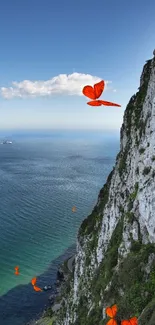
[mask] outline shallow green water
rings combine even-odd
[[[15,138],[13,145],[1,145],[0,148],[0,203],[0,295],[4,297],[0,301],[0,312],[5,304],[6,325],[12,324],[7,319],[7,295],[3,296],[11,289],[21,285],[28,284],[34,276],[38,276],[48,269],[49,264],[63,254],[68,247],[75,243],[77,231],[81,222],[91,211],[97,198],[98,193],[110,171],[119,148],[119,143],[118,138],[105,136],[101,134],[90,136],[86,134],[66,137],[60,136],[44,138]],[[18,312],[19,314],[21,302],[16,300],[16,293],[11,296],[10,292],[9,298],[15,309],[18,304]],[[17,264],[20,268],[20,276],[14,276],[14,268]],[[77,206],[77,213],[72,213],[72,206]],[[46,276],[43,282],[46,285]],[[10,312],[8,308],[8,318]],[[28,308],[31,309],[31,303]],[[24,311],[21,317],[24,317]],[[18,324],[17,320],[14,325]]]

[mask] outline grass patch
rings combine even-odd
[[[134,106],[135,97],[134,96],[132,97],[131,98],[127,106],[125,111],[124,118],[126,121],[126,127],[125,129],[127,137],[129,137],[131,133],[132,123],[133,118],[132,120],[132,118],[135,107]]]
[[[124,213],[124,209],[122,205],[119,206],[119,211],[121,214]]]
[[[110,280],[113,273],[113,268],[116,266],[118,258],[118,248],[120,244],[122,239],[123,225],[123,216],[119,221],[113,233],[112,237],[110,241],[109,246],[104,259],[101,263],[98,269],[92,282],[92,287],[93,295],[97,301],[97,303],[100,296],[101,288],[103,291]]]
[[[98,198],[100,201],[100,202],[99,206],[95,206],[95,207],[90,215],[83,221],[79,230],[78,237],[78,239],[81,235],[81,237],[84,235],[88,235],[94,231],[97,233],[98,232],[101,225],[102,220],[103,216],[103,212],[104,208],[108,201],[109,197],[109,190],[111,182],[112,177],[114,172],[114,168],[109,175],[107,179],[107,181],[103,187],[100,191]]]
[[[134,109],[135,116],[134,120],[136,129],[139,130],[137,129],[141,130],[141,136],[144,131],[145,133],[145,123],[141,117],[142,107],[147,93],[148,85],[150,79],[150,75],[151,61],[153,60],[148,60],[148,61],[144,66],[142,74],[142,78],[143,82],[140,87],[139,90],[136,95],[136,100],[135,111]]]
[[[126,169],[126,167],[127,163],[126,165],[127,158],[129,151],[129,144],[128,144],[125,149],[124,152],[121,153],[121,156],[118,169],[120,177],[121,177]]]
[[[129,199],[133,201],[134,201],[136,197],[138,192],[139,186],[138,182],[136,182],[134,188],[134,190],[130,195]]]
[[[135,316],[139,317],[142,311],[152,298],[155,297],[155,289],[154,291],[155,283],[155,263],[153,262],[151,269],[150,276],[146,282],[146,275],[144,270],[148,260],[149,255],[154,252],[155,254],[155,245],[153,244],[144,245],[138,242],[134,242],[132,247],[133,251],[131,251],[121,264],[119,269],[119,273],[115,273],[112,279],[111,286],[109,290],[104,296],[104,300],[109,301],[113,297],[117,303],[119,307],[118,317],[120,320],[128,318]],[[124,294],[122,297],[119,292],[120,287],[123,290]]]
[[[143,313],[139,319],[139,322],[140,324],[153,325],[155,324],[155,298],[153,298],[148,304],[145,308],[143,312]]]
[[[130,194],[128,200],[129,204],[128,202],[128,211],[130,212],[132,210],[134,201],[136,198],[138,192],[139,186],[138,182],[136,182],[134,187],[134,191],[131,193]]]
[[[127,221],[131,224],[133,224],[134,220],[135,220],[135,216],[133,212],[128,212],[130,211],[126,212],[125,216],[126,216]]]

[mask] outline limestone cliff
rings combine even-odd
[[[66,288],[65,297],[56,322],[57,325],[103,325],[107,323],[105,308],[109,305],[116,303],[119,308],[117,319],[119,325],[121,320],[134,316],[138,317],[140,325],[155,325],[155,58],[147,61],[142,72],[139,91],[131,98],[126,108],[120,135],[120,151],[116,159],[115,167],[108,177],[106,183],[99,193],[97,204],[91,214],[83,222],[79,230],[77,242],[77,249],[74,272]]]

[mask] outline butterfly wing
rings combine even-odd
[[[37,280],[35,276],[31,281],[31,284],[34,286],[36,284],[36,280]]]
[[[116,304],[111,307],[107,307],[105,311],[108,316],[112,318],[115,317],[118,309],[117,310],[117,305]]]
[[[95,99],[98,99],[101,95],[104,89],[105,85],[104,81],[103,80],[101,81],[98,83],[97,83],[94,85]]]
[[[128,320],[123,320],[121,323],[121,325],[138,325],[138,319],[135,317],[132,318]]]
[[[13,269],[15,269],[15,275],[19,275],[19,266],[17,266]]]
[[[122,322],[121,320],[121,325],[130,325],[129,321],[127,320],[123,320]]]
[[[118,309],[117,310],[117,305],[116,304],[111,307],[107,307],[105,311],[108,316],[112,318],[115,317]]]
[[[84,87],[82,91],[85,96],[91,99],[96,99],[94,88],[91,86],[88,85]]]
[[[115,317],[118,310],[116,303],[115,305],[114,305],[111,307],[113,315],[113,317]]]
[[[111,319],[105,324],[108,325],[117,325],[117,323],[115,319]]]
[[[42,292],[42,289],[34,285],[33,287],[36,292]]]
[[[101,100],[99,101],[103,104],[101,105],[110,106],[114,106],[121,107],[121,105],[114,103],[106,101]]]
[[[138,319],[135,317],[134,317],[130,319],[129,322],[130,325],[138,325]]]
[[[88,105],[93,106],[100,106],[103,104],[99,102],[102,102],[99,100],[95,100],[93,101],[87,102]]]

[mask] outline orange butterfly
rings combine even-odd
[[[40,291],[40,292],[44,291],[42,289],[36,286],[33,286],[34,290],[38,292]]]
[[[37,278],[36,277],[31,280],[31,284],[34,286],[36,283]]]
[[[105,82],[103,80],[98,83],[94,84],[94,87],[88,85],[84,87],[82,91],[85,96],[89,98],[94,100],[98,99],[101,95],[103,91],[105,86]]]
[[[85,96],[91,99],[93,99],[93,101],[87,102],[88,105],[93,106],[99,106],[103,105],[108,106],[114,106],[121,107],[121,105],[106,101],[100,100],[95,100],[98,99],[100,97],[105,87],[105,83],[103,80],[98,83],[94,84],[94,87],[88,85],[84,87],[82,91]]]
[[[106,325],[117,325],[117,323],[115,319],[110,319],[107,323]]]
[[[134,317],[129,320],[125,320],[121,321],[121,325],[138,325],[138,319],[135,317]]]
[[[13,274],[18,275],[19,275],[19,267],[17,266],[13,269],[15,269],[15,273]]]
[[[95,100],[97,101],[93,101],[87,102],[88,105],[93,106],[99,106],[103,105],[108,106],[114,106],[121,107],[121,105],[110,102],[105,101],[101,100]]]
[[[72,212],[76,212],[76,207],[74,205],[72,208]]]
[[[37,278],[36,277],[31,280],[32,287],[33,285],[34,290],[38,292],[38,291],[42,292],[43,290],[40,288],[36,286],[35,286]]]
[[[117,305],[116,304],[111,307],[107,307],[105,311],[108,316],[112,318],[113,319],[110,319],[106,325],[117,325],[117,323],[115,319],[114,318],[116,315],[118,308],[117,310]]]

